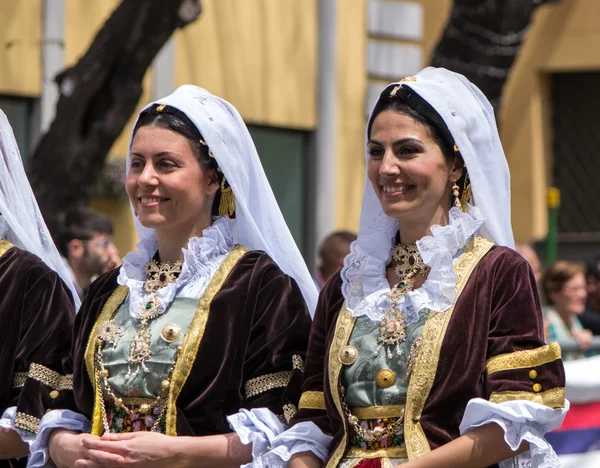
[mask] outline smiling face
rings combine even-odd
[[[374,119],[368,144],[369,157],[367,170],[369,179],[385,213],[390,216],[398,219],[402,225],[406,223],[430,224],[444,218],[450,209],[451,199],[451,188],[454,182],[460,178],[462,171],[457,161],[450,161],[446,159],[440,147],[432,138],[427,127],[406,114],[393,110],[384,110]]]
[[[211,224],[211,210],[214,197],[219,187],[218,179],[215,170],[202,168],[189,140],[181,134],[163,127],[149,125],[138,128],[132,142],[130,154],[130,166],[126,182],[127,193],[142,225],[163,232],[187,233],[189,236],[201,234],[202,230]]]
[[[587,287],[585,277],[583,272],[579,272],[570,279],[566,281],[560,290],[555,292],[551,293],[551,299],[557,309],[561,315],[568,316],[572,314],[580,315],[584,312],[587,296]]]

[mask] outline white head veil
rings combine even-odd
[[[238,112],[231,104],[201,88],[190,85],[185,85],[178,88],[173,94],[148,105],[161,104],[172,106],[185,114],[197,127],[211,151],[232,189],[236,199],[235,212],[236,220],[235,241],[253,250],[263,250],[278,264],[282,271],[294,278],[299,285],[312,317],[316,306],[317,291],[303,259],[284,220],[264,171],[252,139],[245,124]],[[143,227],[136,218],[136,229],[141,240],[155,235],[154,230]],[[129,172],[130,161],[129,156],[126,164]]]
[[[399,82],[394,84],[411,88],[436,110],[446,124],[459,149],[470,177],[473,195],[476,205],[483,213],[486,218],[480,231],[482,236],[499,245],[514,247],[510,216],[510,189],[509,170],[498,133],[492,106],[480,90],[463,76],[445,69],[429,67],[416,74],[413,81]],[[366,227],[372,226],[383,211],[369,180],[366,178],[359,233]],[[394,218],[389,218],[389,223],[395,223]]]
[[[381,96],[398,86],[407,86],[433,108],[445,123],[461,154],[470,178],[473,198],[476,207],[471,207],[468,215],[461,215],[457,209],[451,209],[449,219],[464,227],[463,232],[472,232],[477,230],[480,235],[497,244],[510,247],[514,246],[510,217],[510,193],[509,170],[499,137],[492,107],[480,90],[463,76],[441,68],[428,67],[415,76],[390,85],[384,90]],[[389,263],[395,235],[399,227],[397,219],[385,215],[369,179],[366,176],[358,238],[351,246],[351,252],[345,257],[342,272],[342,291],[348,307],[356,316],[366,313],[372,319],[378,319],[388,306],[389,284],[385,276],[385,266]],[[455,277],[452,272],[451,267],[433,268],[422,288],[407,295],[407,300],[416,305],[413,309],[427,303],[435,310],[445,310],[453,302]],[[425,262],[436,262],[442,257],[426,250],[425,238],[416,243]],[[451,225],[449,230],[434,227],[431,231],[453,238],[448,242],[457,246],[461,237]]]
[[[77,311],[80,305],[80,300],[75,287],[63,261],[56,248],[41,214],[23,167],[21,156],[11,127],[5,114],[0,110],[0,237],[9,241],[17,247],[34,254],[44,261],[48,267],[57,272],[71,291]]]

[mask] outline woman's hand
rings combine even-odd
[[[174,444],[174,438],[156,432],[133,432],[135,433],[105,434],[100,438],[86,439],[82,441],[87,452],[85,457],[77,461],[74,467],[101,467],[113,463],[119,466],[136,467],[161,467],[168,466],[172,468],[177,467],[177,444]]]
[[[578,331],[572,333],[573,337],[577,342],[581,350],[587,350],[591,343],[593,335],[591,331],[587,329],[582,330]]]
[[[78,433],[62,429],[55,429],[51,434],[49,440],[49,451],[50,457],[59,468],[71,468],[75,466],[77,461],[85,460],[89,460],[90,454],[90,450],[84,446],[84,441],[88,441],[99,440],[100,437],[85,433]],[[118,463],[122,461],[122,457],[107,453],[105,459],[109,463]]]

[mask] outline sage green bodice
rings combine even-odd
[[[115,395],[121,397],[156,398],[161,392],[161,382],[168,377],[172,366],[176,358],[177,347],[181,345],[191,323],[197,308],[199,300],[194,298],[176,298],[163,314],[149,322],[149,328],[151,332],[151,357],[146,363],[149,373],[140,368],[136,375],[130,378],[126,377],[130,367],[127,361],[131,342],[139,328],[139,320],[132,319],[129,313],[129,306],[127,302],[121,305],[112,320],[118,323],[124,331],[124,335],[119,338],[115,347],[106,342],[103,351],[103,360],[105,368],[109,371],[109,384]],[[161,335],[162,328],[169,324],[176,324],[182,329],[177,340],[169,343]],[[136,371],[139,365],[131,365],[132,371]]]
[[[392,358],[388,358],[387,347],[382,345],[376,356],[379,321],[370,320],[366,315],[357,318],[348,343],[358,349],[358,358],[353,364],[344,366],[342,373],[342,383],[346,391],[346,400],[349,407],[384,406],[401,404],[405,403],[409,380],[403,381],[406,375],[408,360],[413,342],[422,334],[425,323],[429,315],[428,309],[419,312],[419,321],[406,327],[406,341],[400,345],[401,355],[397,355],[395,346],[389,348],[392,352]],[[381,388],[376,381],[377,373],[384,369],[392,370],[396,378],[395,382],[389,388]]]

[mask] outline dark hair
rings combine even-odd
[[[186,114],[171,106],[155,104],[141,113],[135,126],[133,132],[133,137],[142,126],[158,126],[175,132],[185,137],[189,142],[192,149],[196,155],[199,162],[204,169],[212,169],[218,172],[219,183],[222,183],[223,175],[218,169],[217,160],[210,156],[210,150],[204,142],[204,138],[194,123],[188,118]],[[217,191],[213,204],[212,211],[213,215],[217,215],[221,196],[220,191]]]
[[[110,220],[102,214],[89,208],[81,207],[66,210],[61,216],[59,232],[57,238],[57,247],[60,253],[66,258],[68,254],[68,245],[72,240],[76,239],[84,241],[89,240],[96,234],[103,234],[112,235],[113,231],[113,226]]]
[[[425,126],[430,137],[440,148],[446,159],[450,161],[458,159],[459,163],[464,166],[464,162],[460,153],[454,150],[455,144],[454,139],[443,120],[431,105],[406,85],[401,86],[394,94],[393,90],[399,85],[391,85],[382,92],[382,93],[373,110],[367,126],[367,135],[370,140],[373,123],[376,117],[383,111],[390,110],[405,114]]]
[[[586,276],[593,276],[596,280],[600,280],[600,253],[597,253],[587,261],[587,267]]]

